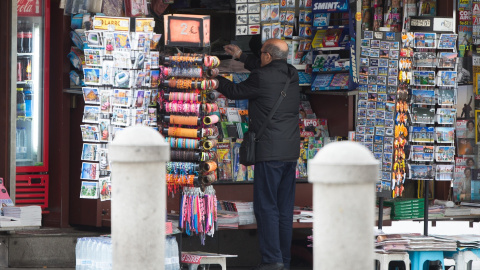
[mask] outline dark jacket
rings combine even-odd
[[[299,113],[300,99],[300,95],[299,78],[296,69],[284,60],[274,60],[264,67],[260,67],[260,62],[255,57],[242,55],[241,59],[245,64],[245,68],[251,70],[249,77],[243,82],[236,84],[222,77],[217,77],[220,83],[217,90],[230,99],[249,99],[248,113],[250,121],[249,129],[257,133],[262,125],[266,122],[266,118],[276,102],[287,80],[287,74],[291,74],[292,78],[286,96],[278,108],[265,132],[256,145],[256,161],[297,161],[300,151]]]

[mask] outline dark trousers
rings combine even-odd
[[[293,211],[295,195],[295,178],[296,162],[269,161],[255,163],[254,172],[254,209],[257,225],[257,232],[259,240],[259,245],[262,258],[262,263],[284,263],[285,268],[289,268],[291,257],[290,252],[292,236]]]

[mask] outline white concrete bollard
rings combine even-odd
[[[112,261],[114,270],[125,270],[140,269],[145,270],[164,269],[166,202],[166,163],[170,158],[170,150],[169,146],[159,132],[147,127],[134,126],[117,133],[116,137],[109,147],[109,155],[112,162],[112,244]]]
[[[308,161],[308,179],[313,185],[313,207],[314,213],[313,236],[314,270],[345,270],[360,269],[365,270],[374,269],[373,255],[374,249],[374,240],[373,229],[374,225],[375,183],[378,179],[378,162],[367,148],[358,143],[348,141],[329,143],[318,152],[314,158]]]

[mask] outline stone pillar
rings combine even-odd
[[[318,152],[314,158],[308,161],[308,179],[313,185],[313,202],[314,218],[313,235],[314,269],[331,269],[340,270],[363,269],[374,269],[373,255],[374,249],[374,239],[373,230],[374,226],[375,184],[378,179],[378,169],[379,163],[368,149],[356,142],[344,141],[328,144]]]
[[[166,202],[166,163],[170,158],[170,148],[158,131],[148,127],[138,126],[131,126],[117,133],[115,139],[109,146],[109,156],[112,162],[112,245],[112,261],[114,270],[123,270],[140,269],[145,270],[164,269]]]

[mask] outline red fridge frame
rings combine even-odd
[[[44,20],[44,51],[43,80],[44,84],[43,95],[43,136],[42,140],[43,146],[43,165],[39,166],[16,166],[16,173],[31,173],[48,172],[49,150],[49,89],[50,85],[49,81],[50,71],[49,67],[50,63],[50,0],[42,0],[44,3],[44,12],[43,16]],[[17,14],[17,21],[18,19],[18,12]]]

